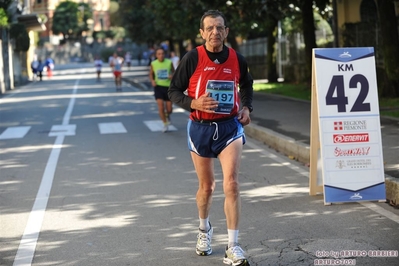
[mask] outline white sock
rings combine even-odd
[[[239,230],[234,230],[228,229],[228,246],[230,247],[237,244],[238,242],[238,238]]]
[[[208,231],[210,228],[209,217],[208,217],[204,219],[200,218],[199,217],[200,221],[199,229],[203,231],[208,232]]]

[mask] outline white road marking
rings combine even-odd
[[[143,121],[146,126],[152,131],[154,132],[158,131],[162,131],[163,129],[163,122],[160,120],[151,120],[147,121]],[[177,128],[175,126],[171,125],[168,126],[168,131],[177,131]]]
[[[127,133],[127,131],[123,124],[120,122],[115,122],[113,123],[99,123],[98,125],[100,133],[101,134],[106,134],[123,133]]]
[[[53,125],[50,132],[49,133],[48,137],[59,136],[74,136],[76,133],[76,125]]]
[[[56,139],[45,169],[39,189],[26,226],[13,264],[15,266],[22,266],[31,265],[33,258],[44,217],[48,201],[50,194],[55,172],[63,141],[64,141],[64,136],[58,136]]]
[[[57,136],[47,163],[41,182],[34,204],[31,211],[23,234],[14,261],[13,266],[28,266],[32,264],[32,262],[43,221],[48,201],[50,195],[55,172],[64,139],[67,134],[66,133],[54,135]],[[66,113],[64,114],[63,123],[60,129],[66,129],[70,132],[74,125],[68,125],[73,108],[80,78],[78,78],[75,84],[69,104]]]
[[[32,126],[22,126],[18,127],[8,127],[0,136],[0,140],[7,139],[13,139],[22,138],[27,134],[31,127]]]
[[[399,224],[399,216],[385,209],[380,207],[376,204],[371,202],[360,202],[358,203],[380,214],[381,215],[386,217]]]

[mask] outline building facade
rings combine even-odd
[[[65,0],[30,0],[30,4],[31,12],[36,14],[39,16],[44,15],[47,19],[45,23],[46,27],[46,31],[40,32],[40,38],[53,44],[58,44],[59,42],[60,36],[53,35],[52,30],[52,20],[55,10],[59,3]],[[110,16],[109,14],[110,0],[70,0],[77,3],[86,3],[91,7],[93,16],[92,27],[92,31],[105,31],[109,30],[110,26]]]
[[[378,38],[378,21],[377,0],[333,0],[333,4],[336,26],[335,32],[335,36],[337,39],[336,45],[341,47],[342,46],[346,46],[349,44],[345,42],[345,30],[351,27],[360,35],[368,35],[373,34],[374,38]],[[397,17],[399,17],[399,2],[395,2],[395,12]],[[362,45],[362,43],[356,43],[353,45],[358,46]],[[358,40],[363,38],[358,36],[357,36]],[[361,31],[365,31],[364,33]]]

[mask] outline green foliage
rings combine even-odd
[[[64,39],[77,38],[81,36],[83,31],[89,30],[87,22],[88,19],[92,18],[92,14],[90,6],[88,4],[81,2],[80,4],[70,1],[62,2],[56,7],[53,18],[52,29],[54,34],[62,34],[64,37]]]
[[[120,15],[120,6],[118,2],[116,1],[111,1],[110,4],[109,10],[111,25],[118,26],[123,26],[123,19]]]
[[[120,0],[120,10],[122,17],[123,15],[125,27],[129,34],[135,41],[139,43],[143,43],[147,42],[152,39],[156,39],[163,36],[158,36],[158,33],[155,32],[155,17],[154,13],[149,10],[149,7],[145,0],[132,0],[134,1],[126,0]]]
[[[77,35],[78,29],[79,31],[77,14],[78,12],[78,4],[74,2],[70,1],[64,1],[59,4],[56,8],[54,13],[52,26],[52,30],[54,34],[62,34],[64,37],[64,39],[68,39],[70,36]]]
[[[87,24],[88,19],[92,19],[92,12],[91,8],[87,3],[81,2],[78,5],[78,10],[79,10],[77,15],[78,19],[79,29],[79,33],[77,34],[81,35],[83,31],[87,31],[89,30],[88,23]]]
[[[106,31],[94,31],[93,34],[93,38],[96,39],[100,39],[111,38],[111,39],[115,37],[114,34],[114,32],[110,30]]]
[[[143,0],[120,0],[120,13],[124,19],[124,24],[130,37],[138,42],[144,43],[159,42],[168,39],[179,40],[196,39],[199,35],[199,25],[200,19],[204,12],[210,9],[218,9],[226,14],[228,22],[228,26],[236,31],[239,29],[232,25],[237,21],[238,15],[237,7],[228,7],[225,0],[208,0],[196,1],[178,0],[174,1],[162,0],[149,1]],[[234,12],[229,12],[229,8],[234,9]]]
[[[7,14],[3,8],[0,8],[0,27],[8,25],[8,19]]]
[[[126,34],[125,33],[125,29],[122,27],[111,27],[110,32],[111,30],[111,34],[115,39],[119,40],[124,38]]]
[[[0,3],[0,8],[1,8],[5,10],[7,10],[9,6],[14,0],[1,0]]]
[[[284,20],[284,24],[288,28],[290,27],[297,32],[302,31],[301,16],[301,0],[238,0],[234,1],[218,0],[200,0],[196,1],[180,0],[171,1],[167,0],[120,0],[118,14],[123,20],[128,36],[137,42],[143,43],[160,42],[166,40],[185,40],[189,39],[193,40],[199,37],[199,25],[200,19],[204,12],[210,9],[217,9],[224,13],[227,19],[227,25],[230,29],[229,42],[236,37],[240,37],[244,39],[250,38],[265,37],[270,30],[268,23],[274,20]],[[325,7],[329,4],[329,0],[317,0],[318,10],[323,18],[328,16]],[[324,19],[320,19],[321,23]]]
[[[109,49],[105,49],[101,50],[100,55],[100,56],[102,60],[102,61],[107,63],[110,56],[112,56],[115,51],[115,49],[111,48],[107,48]]]
[[[11,24],[10,31],[10,38],[15,40],[15,51],[19,52],[24,51],[28,51],[30,44],[30,40],[25,25],[20,23],[14,23],[16,24]]]
[[[317,43],[318,47],[326,47],[333,42],[334,38],[333,32],[331,27],[328,23],[319,13],[315,12],[314,11],[314,15],[316,26],[316,30],[323,33],[323,38],[318,38]]]
[[[10,5],[14,0],[1,0],[0,3],[0,27],[3,27],[8,25],[9,23],[9,15],[7,12],[8,9]]]
[[[43,23],[47,23],[48,19],[48,17],[44,14],[38,14],[39,19],[40,17],[41,23],[45,24]]]
[[[122,39],[124,39],[126,35],[125,28],[121,27],[111,27],[110,30],[104,31],[94,31],[93,34],[93,38],[96,39],[103,39],[107,38],[119,40]]]

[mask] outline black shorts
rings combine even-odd
[[[155,99],[161,99],[165,101],[170,101],[168,94],[168,87],[160,86],[156,85],[158,86],[154,87],[154,93]]]

